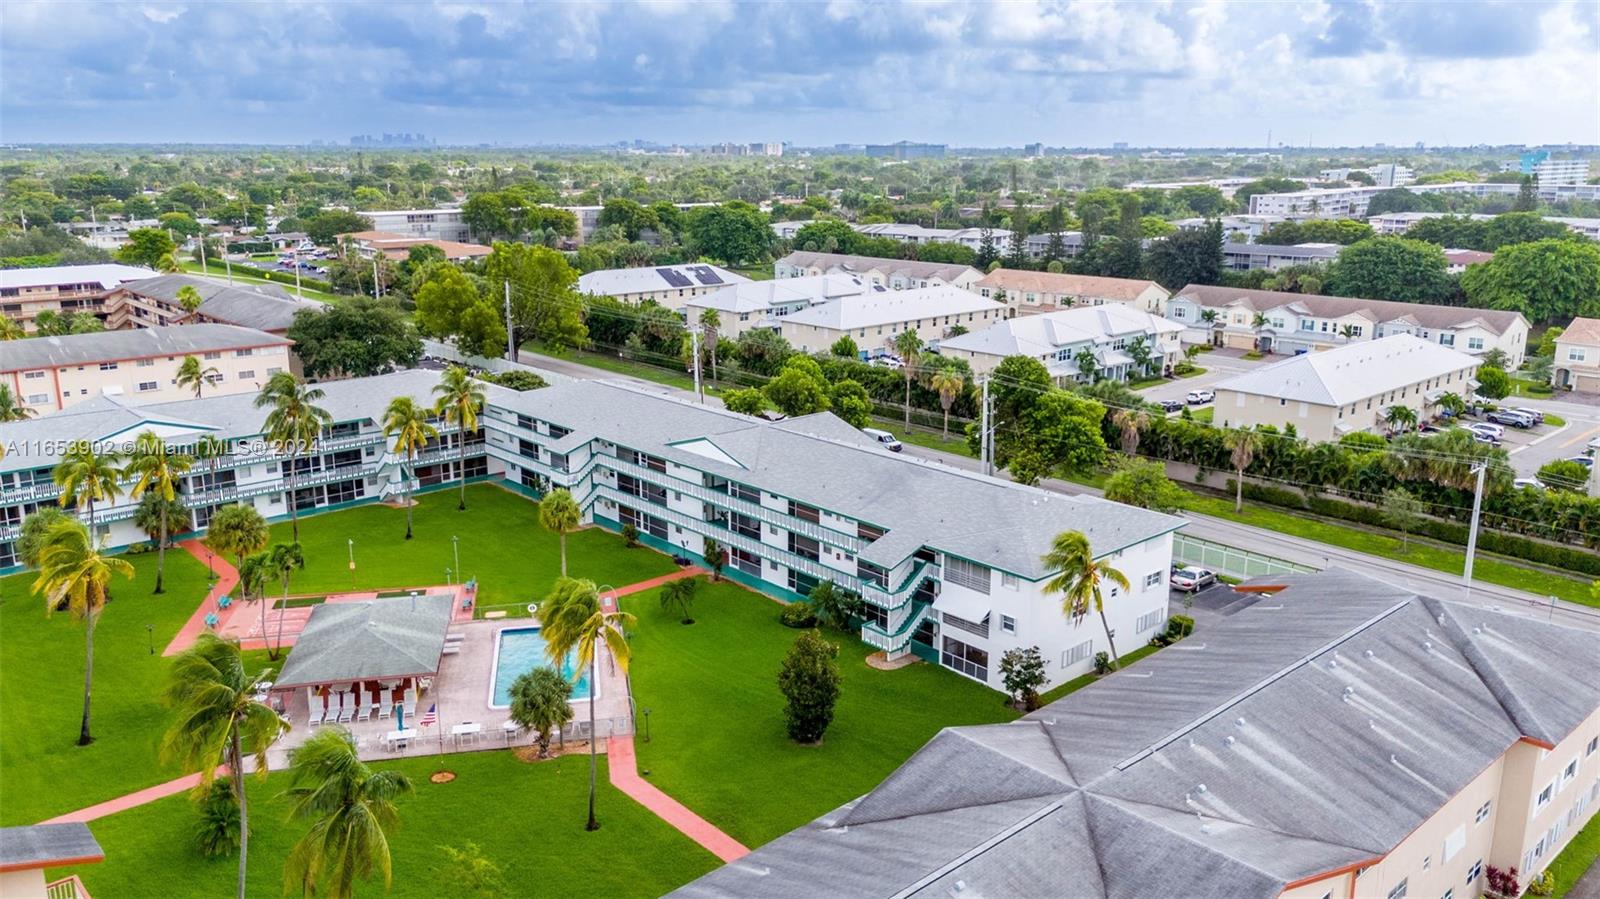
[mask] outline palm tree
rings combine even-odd
[[[722,547],[718,541],[710,537],[703,538],[702,557],[711,570],[711,580],[716,583],[720,578],[721,572],[728,560],[728,551]]]
[[[1255,454],[1261,447],[1261,435],[1256,431],[1244,429],[1229,430],[1224,436],[1224,445],[1231,453],[1231,461],[1237,473],[1236,486],[1236,512],[1242,512],[1242,494],[1244,471],[1251,463]]]
[[[64,605],[73,617],[86,622],[86,656],[82,718],[78,746],[88,745],[92,740],[90,718],[93,672],[95,623],[105,603],[112,575],[132,577],[133,567],[123,559],[102,555],[86,528],[79,522],[70,518],[57,521],[46,533],[40,555],[39,574],[32,587],[33,593],[45,595],[47,616]]]
[[[923,349],[923,342],[918,332],[909,328],[894,337],[893,345],[902,362],[902,370],[905,381],[905,391],[904,426],[909,431],[910,424],[911,386],[918,374],[919,356]]]
[[[1399,405],[1393,405],[1384,410],[1383,418],[1392,433],[1401,433],[1411,430],[1417,423],[1418,417],[1416,411],[1407,406]]]
[[[627,675],[631,653],[624,630],[635,625],[635,617],[625,612],[607,612],[601,607],[597,588],[593,581],[569,579],[564,575],[557,582],[541,609],[541,626],[546,645],[547,656],[553,665],[560,666],[569,653],[576,653],[575,671],[588,670],[591,697],[589,702],[591,766],[587,831],[598,830],[599,824],[595,815],[595,796],[597,764],[594,729],[595,711],[593,698],[597,683],[598,645],[604,643],[619,670]]]
[[[544,497],[539,506],[539,518],[543,527],[558,534],[560,543],[561,575],[564,579],[567,574],[567,563],[565,539],[567,534],[577,529],[581,519],[581,510],[569,491],[565,489],[556,489]]]
[[[458,511],[466,510],[465,495],[466,478],[465,465],[467,434],[479,431],[478,416],[485,401],[485,394],[479,383],[469,375],[466,369],[460,366],[453,366],[445,371],[439,384],[434,387],[434,393],[438,394],[436,411],[445,421],[458,427],[459,468],[460,492]]]
[[[948,439],[948,421],[953,402],[965,387],[965,379],[959,370],[948,367],[937,369],[931,376],[930,386],[938,393],[943,414],[942,437]]]
[[[163,739],[162,755],[199,774],[202,791],[211,784],[219,766],[227,764],[239,810],[239,858],[236,896],[244,899],[248,856],[249,824],[243,762],[248,755],[255,758],[257,775],[266,777],[268,747],[290,728],[276,712],[254,698],[257,679],[246,674],[238,645],[203,632],[193,646],[174,659],[163,698],[176,709],[176,717]]]
[[[509,691],[510,699],[509,717],[519,725],[535,734],[539,758],[549,758],[550,732],[564,727],[573,717],[570,699],[573,684],[552,667],[541,666],[519,676],[513,683]]]
[[[267,554],[265,566],[267,574],[278,579],[281,583],[283,591],[283,605],[279,615],[276,639],[273,646],[269,650],[269,658],[275,660],[279,657],[281,650],[284,620],[289,594],[289,584],[294,571],[306,567],[301,545],[297,543],[279,544],[273,545]],[[265,624],[263,619],[263,640],[265,640]],[[263,617],[267,603],[263,601]]]
[[[1435,405],[1441,411],[1452,417],[1458,417],[1467,409],[1467,403],[1459,394],[1452,392],[1446,392],[1440,396]]]
[[[247,601],[253,598],[264,598],[266,586],[273,576],[269,566],[269,554],[265,552],[258,552],[245,557],[237,567],[241,599]],[[265,628],[265,614],[263,610],[262,619]]]
[[[296,463],[301,452],[314,444],[331,420],[330,413],[314,404],[325,396],[323,390],[308,386],[292,372],[283,371],[271,377],[255,400],[256,408],[272,408],[264,423],[265,434],[280,455],[287,451],[289,455],[288,502],[294,542],[298,542],[297,502],[295,496]]]
[[[406,528],[405,539],[409,540],[413,538],[411,486],[414,475],[414,460],[430,439],[437,438],[438,432],[427,420],[427,414],[409,397],[402,396],[392,399],[385,412],[383,422],[384,435],[394,438],[394,452],[401,454],[411,470],[402,470],[406,516]]]
[[[1133,361],[1136,370],[1143,376],[1150,376],[1150,364],[1154,357],[1146,336],[1141,336],[1128,343],[1126,350],[1128,355]]]
[[[27,335],[20,324],[8,316],[0,315],[0,341],[21,340]]]
[[[14,394],[9,384],[0,384],[0,423],[4,423],[22,421],[30,418],[35,414],[33,410],[22,404],[19,397]]]
[[[178,289],[175,296],[179,304],[188,314],[192,315],[203,303],[203,299],[198,291],[191,285],[186,284]]]
[[[259,552],[266,547],[270,539],[270,532],[265,520],[253,506],[241,503],[223,507],[217,511],[210,521],[205,542],[213,551],[223,555],[233,554],[237,560],[242,579],[246,556]],[[241,601],[248,595],[241,588]]]
[[[137,436],[126,472],[135,479],[130,491],[130,498],[139,499],[147,492],[154,493],[160,500],[157,576],[153,593],[163,593],[164,559],[170,530],[169,511],[177,496],[177,485],[193,465],[193,458],[187,454],[169,454],[165,441],[148,429]]]
[[[1340,337],[1347,341],[1354,339],[1355,335],[1355,326],[1349,324],[1345,324],[1340,327],[1338,332]]]
[[[374,771],[360,761],[352,734],[339,726],[322,729],[290,753],[290,787],[283,795],[294,802],[290,817],[311,822],[310,831],[293,846],[285,867],[285,893],[296,890],[309,897],[324,890],[328,899],[347,899],[353,895],[356,879],[369,879],[376,870],[382,873],[386,888],[391,883],[392,873],[388,832],[399,823],[394,800],[413,791],[411,780],[397,771]]]
[[[212,382],[213,378],[221,377],[219,370],[213,366],[204,366],[199,358],[192,355],[187,355],[180,364],[176,376],[175,383],[181,388],[192,389],[196,398],[201,397],[204,385]]]
[[[662,587],[658,597],[663,610],[676,613],[683,624],[688,625],[694,623],[691,612],[697,581],[691,578],[681,578],[667,582]]]
[[[1045,593],[1060,592],[1063,596],[1063,612],[1075,622],[1081,621],[1092,606],[1100,618],[1107,637],[1109,663],[1114,671],[1117,667],[1117,654],[1112,633],[1105,615],[1101,581],[1109,581],[1124,590],[1129,590],[1129,582],[1124,574],[1110,565],[1109,560],[1095,560],[1088,540],[1081,532],[1065,531],[1055,536],[1051,549],[1042,559],[1046,569],[1060,572],[1045,585]]]
[[[61,488],[59,502],[62,507],[75,506],[80,513],[86,512],[90,534],[95,532],[95,501],[112,501],[121,493],[120,483],[123,473],[117,466],[118,456],[113,453],[99,455],[89,441],[79,440],[70,444],[62,460],[53,471],[54,482]]]
[[[1149,415],[1145,410],[1118,409],[1112,412],[1112,421],[1119,431],[1122,451],[1129,456],[1133,456],[1138,446],[1143,429],[1149,425]]]
[[[698,321],[702,329],[702,341],[706,349],[711,365],[713,382],[718,381],[718,367],[717,350],[720,333],[720,316],[716,309],[708,308],[701,312]]]

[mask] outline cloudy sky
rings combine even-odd
[[[916,3],[678,0],[648,3],[300,2],[6,2],[0,5],[0,141],[341,142],[358,133],[418,131],[451,143],[597,143],[637,138],[662,142],[789,141],[804,145],[913,139],[964,145],[1014,145],[1038,140],[1054,145],[1263,145],[1268,138],[1293,144],[1600,143],[1600,4],[1590,0],[1508,3],[1323,0],[1319,2],[1055,2],[1044,0]]]

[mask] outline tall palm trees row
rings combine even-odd
[[[383,433],[394,440],[393,450],[405,459],[409,470],[403,472],[407,526],[405,540],[413,538],[411,490],[415,460],[429,442],[440,434],[430,421],[438,417],[457,427],[458,475],[460,491],[457,510],[466,511],[465,490],[467,477],[465,464],[468,436],[479,430],[479,416],[485,400],[485,392],[462,366],[453,366],[446,370],[439,384],[433,388],[437,396],[433,408],[419,406],[412,397],[395,397],[388,406],[382,420]]]

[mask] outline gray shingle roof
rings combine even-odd
[[[441,595],[324,603],[315,607],[278,677],[277,686],[287,687],[383,679],[436,673],[452,613],[453,596]]]
[[[275,284],[240,282],[234,285],[212,278],[178,274],[143,280],[129,287],[130,292],[159,300],[169,305],[178,306],[177,291],[184,286],[193,286],[204,300],[195,313],[202,319],[270,331],[283,332],[293,323],[294,314],[303,309],[320,310],[323,304],[292,296],[284,287]]]
[[[1191,284],[1174,294],[1174,298],[1189,298],[1208,308],[1223,308],[1237,302],[1253,312],[1265,312],[1296,303],[1316,317],[1335,318],[1351,314],[1363,314],[1377,322],[1395,321],[1409,317],[1423,327],[1435,330],[1462,327],[1478,321],[1490,333],[1502,334],[1519,320],[1527,321],[1517,312],[1354,298],[1324,296],[1208,285]]]
[[[86,825],[82,823],[64,823],[0,828],[0,870],[23,870],[103,860],[103,851]]]
[[[1600,708],[1600,669],[1594,665],[1592,635],[1536,620],[1432,599],[1345,570],[1271,578],[1285,588],[1196,636],[1010,724],[944,730],[872,792],[680,889],[685,897],[814,895],[820,884],[832,895],[947,895],[958,880],[975,896],[1056,895],[1069,883],[1094,896],[1275,897],[1291,882],[1385,855],[1522,737],[1553,745]]]
[[[859,273],[875,270],[890,273],[900,273],[908,277],[923,279],[936,277],[949,282],[968,273],[979,274],[973,267],[964,264],[942,263],[807,251],[795,251],[780,259],[777,263],[801,267],[817,266],[826,270],[836,267],[843,271]]]
[[[0,371],[14,371],[67,366],[159,356],[178,356],[233,349],[283,345],[290,342],[284,338],[249,328],[220,324],[196,324],[98,332],[60,336],[34,337],[0,343]]]

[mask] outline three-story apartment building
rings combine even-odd
[[[129,282],[156,277],[158,273],[148,269],[118,264],[89,264],[0,270],[0,313],[21,325],[26,332],[35,330],[34,322],[40,313],[87,313],[105,321],[111,313],[112,299],[118,287]]]
[[[939,354],[967,360],[975,375],[991,371],[1010,355],[1022,355],[1039,359],[1059,382],[1107,379],[1123,381],[1146,372],[1168,372],[1183,357],[1179,338],[1184,326],[1150,313],[1115,304],[1081,307],[1013,318],[985,328],[940,341]],[[1080,362],[1086,353],[1093,363]]]
[[[1107,646],[1102,630],[1062,617],[1059,598],[1043,591],[1051,572],[1041,562],[1055,534],[1068,529],[1085,533],[1096,556],[1113,559],[1132,587],[1107,601],[1107,616],[1125,652],[1166,625],[1172,538],[1180,519],[1093,498],[1067,497],[890,453],[826,412],[775,424],[605,382],[578,381],[522,393],[487,384],[481,431],[468,437],[465,475],[493,479],[537,498],[558,487],[571,491],[589,521],[614,530],[631,524],[647,544],[698,557],[710,538],[728,550],[727,576],[784,599],[802,598],[824,580],[861,595],[865,605],[862,639],[896,657],[914,653],[998,689],[1000,658],[1008,649],[1039,646],[1052,684],[1083,674]],[[428,398],[437,374],[409,371],[322,384],[333,423],[317,446],[295,463],[292,500],[288,462],[261,437],[264,415],[249,396],[218,397],[132,408],[103,398],[54,416],[0,426],[10,452],[0,463],[0,568],[16,565],[14,543],[25,515],[60,496],[49,475],[67,441],[85,437],[114,447],[151,428],[177,446],[191,446],[207,434],[226,440],[231,452],[217,463],[198,463],[186,480],[183,501],[191,510],[190,528],[203,528],[220,505],[247,501],[271,519],[288,515],[288,501],[304,512],[384,499],[401,491],[408,476],[420,487],[455,480],[458,443],[451,428],[412,465],[392,454],[376,422],[391,397]],[[95,514],[107,543],[124,545],[145,539],[131,521],[135,505],[124,498]]]

